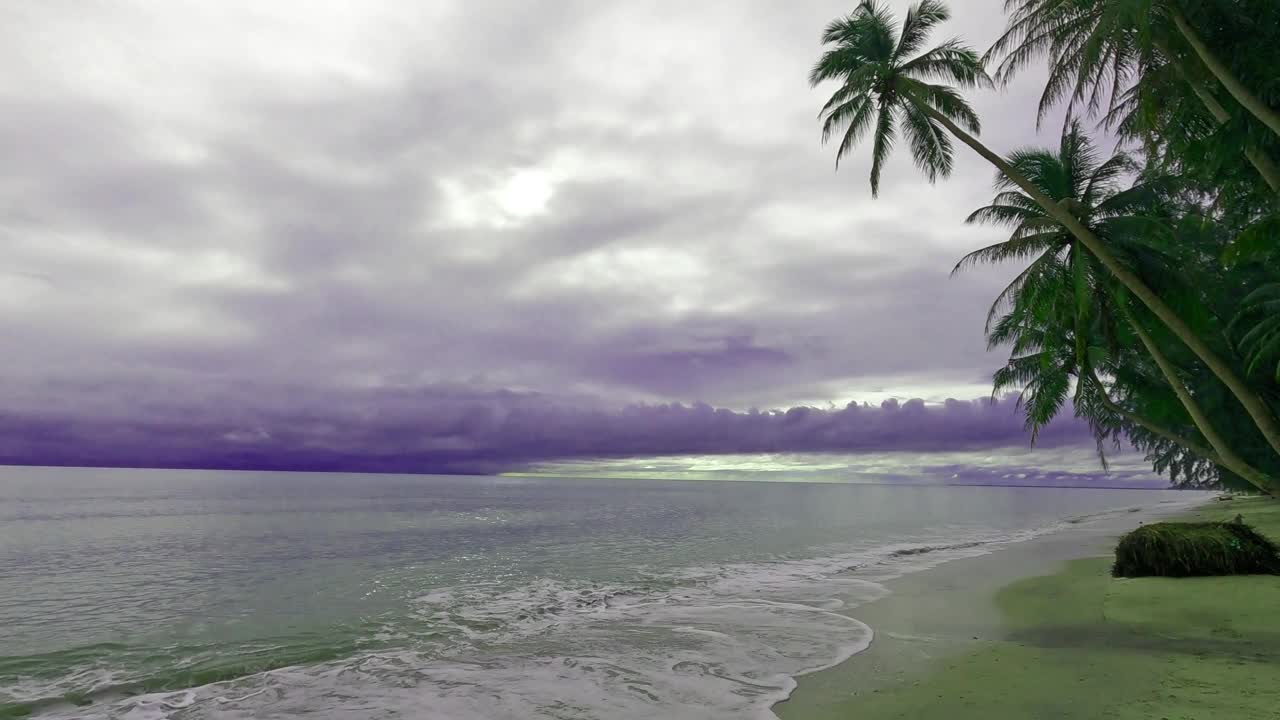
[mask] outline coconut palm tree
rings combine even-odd
[[[989,346],[1012,345],[1010,361],[995,377],[996,392],[1022,386],[1027,423],[1032,436],[1060,410],[1075,379],[1077,412],[1094,405],[1221,464],[1267,492],[1274,486],[1272,480],[1241,457],[1214,426],[1161,349],[1122,299],[1124,292],[1075,236],[1004,175],[998,175],[994,202],[972,213],[967,222],[1000,225],[1013,229],[1008,239],[965,255],[952,272],[977,264],[1033,258],[1028,267],[998,295],[988,316],[987,333]],[[1021,174],[1058,205],[1067,207],[1096,235],[1124,254],[1144,247],[1143,235],[1159,232],[1159,224],[1146,214],[1158,196],[1156,181],[1122,189],[1121,181],[1136,165],[1123,152],[1103,161],[1077,122],[1064,135],[1056,152],[1036,148],[1015,151],[1008,160]],[[1138,337],[1210,447],[1122,408],[1112,401],[1098,371],[1123,335]],[[1088,415],[1098,437],[1104,437],[1108,418],[1095,413]]]
[[[1061,100],[1068,98],[1067,115],[1072,118],[1081,104],[1092,114],[1109,104],[1108,120],[1115,121],[1117,105],[1131,104],[1136,97],[1152,98],[1152,90],[1156,90],[1156,104],[1160,104],[1158,88],[1151,88],[1153,77],[1167,83],[1169,75],[1152,71],[1167,65],[1179,81],[1186,83],[1218,126],[1228,125],[1232,116],[1213,93],[1209,83],[1189,65],[1196,62],[1195,57],[1174,48],[1170,36],[1173,23],[1161,22],[1161,15],[1151,16],[1151,0],[1006,0],[1006,10],[1010,15],[1006,30],[983,57],[988,62],[1000,56],[995,77],[1005,84],[1032,61],[1047,56],[1049,72],[1038,110],[1038,121]],[[1263,148],[1249,144],[1243,152],[1274,193],[1280,193],[1280,169]],[[1157,3],[1154,10],[1167,9],[1166,5]]]
[[[1221,84],[1226,91],[1251,114],[1268,127],[1276,136],[1280,138],[1280,113],[1266,103],[1240,80],[1225,62],[1213,51],[1175,0],[1147,0],[1147,11],[1157,13],[1169,19],[1207,69]],[[1140,6],[1136,11],[1140,12],[1144,9]]]
[[[1205,438],[1215,454],[1209,455],[1201,454],[1235,473],[1260,490],[1272,495],[1280,490],[1280,483],[1248,463],[1233,447],[1216,427],[1199,401],[1192,393],[1176,367],[1169,359],[1138,316],[1138,312],[1123,300],[1117,303],[1121,313],[1147,353],[1154,361],[1181,404],[1190,416],[1195,426]],[[1152,430],[1151,426],[1143,424],[1144,429]],[[1184,447],[1193,448],[1191,444],[1184,442]]]
[[[895,32],[893,16],[875,1],[867,0],[853,14],[830,23],[822,35],[822,44],[835,46],[823,54],[810,73],[810,84],[815,87],[828,80],[838,79],[842,85],[822,108],[824,143],[843,129],[836,164],[873,127],[872,195],[878,195],[883,164],[895,144],[900,124],[917,165],[931,181],[950,175],[953,164],[953,144],[937,118],[941,117],[978,133],[981,125],[975,112],[953,87],[929,82],[936,77],[965,88],[990,83],[976,52],[953,39],[921,53],[932,28],[949,18],[949,10],[938,0],[924,0],[910,8],[899,32]]]
[[[1245,158],[1274,194],[1280,194],[1280,168],[1268,152],[1248,137],[1248,128],[1233,122],[1233,117],[1204,81],[1189,71],[1182,60],[1152,57],[1139,69],[1140,79],[1119,97],[1112,100],[1112,105],[1104,118],[1104,123],[1126,140],[1148,140],[1160,138],[1166,143],[1175,135],[1199,140],[1217,131],[1219,141],[1228,147],[1240,145]],[[1187,89],[1211,122],[1206,124],[1198,112],[1179,103],[1173,82]]]
[[[1107,325],[1120,313],[1106,310],[1088,317],[1079,314],[1071,264],[1089,259],[1088,253],[1073,253],[1050,266],[1038,269],[1034,282],[987,328],[989,349],[1008,345],[1011,357],[993,376],[993,396],[1017,389],[1031,438],[1060,412],[1069,395],[1076,415],[1087,420],[1098,444],[1099,457],[1106,467],[1105,444],[1108,440],[1137,439],[1155,452],[1156,468],[1206,480],[1204,462],[1231,472],[1250,487],[1272,495],[1280,491],[1276,481],[1237,456],[1224,458],[1197,437],[1196,421],[1185,412],[1186,385],[1177,376],[1172,391],[1164,373],[1144,367],[1150,363],[1149,351],[1125,351],[1122,346],[1133,343],[1131,328]],[[1112,395],[1122,384],[1111,379],[1112,388],[1100,375],[1113,375],[1125,373],[1124,397],[1115,400]],[[1136,399],[1144,412],[1159,408],[1162,419],[1154,419],[1127,405]],[[1203,424],[1212,428],[1203,412],[1197,413]],[[1134,376],[1142,377],[1142,384],[1134,383]],[[1223,434],[1214,435],[1221,442]]]
[[[1180,38],[1190,53],[1239,104],[1280,137],[1280,114],[1249,89],[1210,47],[1176,0],[1006,0],[1005,8],[1010,17],[1006,31],[992,47],[987,56],[1004,55],[996,76],[1005,81],[1031,61],[1047,55],[1050,59],[1050,77],[1041,101],[1041,112],[1069,93],[1073,103],[1085,102],[1096,111],[1108,90],[1113,99],[1135,74],[1135,66],[1145,53],[1157,50],[1174,62],[1181,62],[1180,54],[1172,46]],[[1196,91],[1212,97],[1203,87]]]
[[[896,140],[899,122],[904,128],[916,163],[931,180],[949,175],[952,161],[951,145],[943,130],[993,164],[1008,180],[1074,236],[1124,286],[1204,362],[1240,402],[1276,453],[1280,455],[1280,427],[1267,406],[1209,345],[1108,248],[1107,244],[1074,215],[1072,209],[1048,196],[1013,165],[979,141],[973,133],[979,132],[979,119],[954,86],[969,87],[989,82],[974,51],[954,40],[920,53],[930,30],[949,18],[949,11],[939,0],[923,0],[910,8],[900,30],[895,27],[894,17],[875,0],[863,0],[853,13],[830,24],[823,35],[823,44],[833,46],[824,52],[809,75],[812,86],[833,79],[841,83],[821,112],[825,138],[842,135],[836,159],[848,154],[859,139],[873,128],[872,192],[878,192],[880,171]]]
[[[1124,328],[1117,325],[1113,299],[1107,294],[1105,273],[1079,244],[1069,240],[1063,245],[1049,247],[999,296],[991,308],[986,329],[989,351],[1008,345],[1011,353],[1005,365],[993,375],[993,396],[1016,390],[1033,444],[1039,430],[1057,416],[1069,395],[1076,415],[1087,420],[1099,446],[1099,457],[1106,466],[1104,442],[1119,438],[1126,422],[1206,460],[1222,466],[1221,456],[1192,437],[1194,426],[1180,430],[1147,418],[1112,399],[1112,391],[1099,375],[1115,372]],[[1136,359],[1129,352],[1123,358],[1131,375]]]

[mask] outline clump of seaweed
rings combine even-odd
[[[1237,518],[1237,522],[1159,523],[1143,526],[1125,535],[1117,546],[1113,575],[1117,577],[1137,577],[1150,576],[1183,577],[1280,573],[1280,552],[1274,543]]]

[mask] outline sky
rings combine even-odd
[[[806,79],[825,23],[853,9],[853,0],[556,2],[249,0],[43,0],[0,7],[0,230],[0,334],[0,462],[408,470],[509,469],[531,460],[643,454],[987,448],[1028,444],[1011,402],[980,403],[1004,354],[987,350],[981,329],[989,302],[1019,268],[986,268],[948,278],[963,253],[1002,238],[998,229],[964,226],[963,218],[991,197],[992,171],[960,146],[951,181],[930,187],[901,152],[888,166],[879,200],[870,197],[865,147],[835,168],[833,148],[821,146],[817,112],[831,88],[809,89]],[[1035,142],[1035,76],[1000,91],[972,93],[989,145],[1004,151]],[[958,34],[982,50],[1001,28],[1000,0],[963,0],[937,40]],[[1046,445],[1093,450],[1084,429],[1067,418],[1046,432]]]

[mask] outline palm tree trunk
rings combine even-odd
[[[1230,121],[1230,114],[1204,84],[1189,75],[1183,66],[1162,43],[1157,43],[1183,79],[1191,88],[1210,114],[1220,126]],[[1273,192],[1280,193],[1280,170],[1265,152],[1253,147],[1248,147],[1245,151],[1246,157],[1257,170]]]
[[[1270,128],[1276,135],[1280,137],[1280,115],[1240,82],[1221,59],[1212,51],[1191,25],[1181,10],[1176,7],[1170,7],[1170,16],[1178,30],[1190,45],[1196,54],[1227,91],[1247,110]]]
[[[947,128],[949,132],[995,166],[1081,241],[1094,256],[1198,357],[1223,382],[1242,405],[1274,451],[1280,455],[1280,426],[1265,403],[1252,391],[1225,361],[1221,358],[1165,303],[1143,281],[1120,262],[1099,238],[1071,213],[1048,197],[1005,160],[927,103],[919,101],[919,106],[927,115]]]
[[[1219,465],[1224,465],[1222,459],[1211,448],[1207,448],[1194,441],[1183,437],[1170,429],[1157,424],[1118,405],[1111,399],[1105,386],[1091,369],[1088,378],[1096,388],[1103,405],[1109,410],[1136,425],[1183,448],[1204,459]]]
[[[1250,147],[1245,150],[1245,155],[1258,171],[1270,188],[1280,194],[1280,169],[1265,152],[1254,147]]]
[[[1265,493],[1272,494],[1276,489],[1274,481],[1266,475],[1251,466],[1230,448],[1226,441],[1211,423],[1178,375],[1175,368],[1134,315],[1124,304],[1120,304],[1121,311],[1157,365],[1198,429],[1219,457],[1219,464],[1235,473]]]

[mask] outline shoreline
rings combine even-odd
[[[824,720],[844,717],[856,709],[859,698],[916,682],[941,664],[1009,640],[1013,632],[996,601],[997,593],[1021,581],[1057,572],[1073,561],[1109,555],[1117,538],[1140,524],[1190,514],[1215,505],[1212,495],[1196,499],[1125,510],[1079,522],[1068,521],[1050,533],[1004,545],[981,555],[958,558],[892,578],[877,580],[890,591],[884,597],[837,611],[870,626],[874,637],[866,649],[833,666],[796,677],[796,685],[788,698],[772,705],[772,713],[781,720]]]

